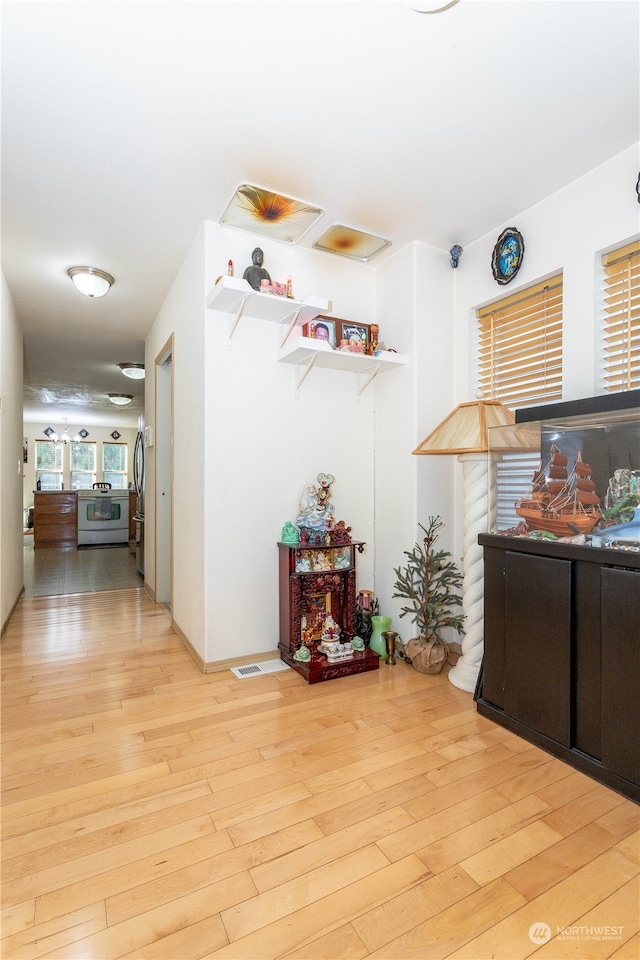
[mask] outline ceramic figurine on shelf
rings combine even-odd
[[[329,503],[319,501],[318,492],[313,484],[306,484],[300,499],[298,515],[295,522],[299,528],[313,528],[321,530],[329,530],[333,525],[333,519],[334,507]]]
[[[271,279],[268,271],[263,267],[264,254],[261,248],[257,247],[252,251],[252,265],[247,267],[244,272],[243,277],[254,290],[260,290],[262,280],[266,280],[269,284]]]
[[[332,495],[331,486],[335,481],[335,477],[331,474],[319,473],[316,478],[319,485],[317,492],[317,499],[319,504],[324,505],[330,500]]]
[[[321,638],[323,642],[335,642],[339,640],[341,629],[330,614],[324,619],[322,638]]]
[[[298,530],[291,521],[286,521],[282,529],[281,538],[281,543],[294,544],[299,543],[300,538]]]

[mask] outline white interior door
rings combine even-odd
[[[172,448],[173,418],[172,413],[173,379],[172,374],[173,344],[171,343],[159,356],[156,361],[156,428],[155,432],[156,498],[156,600],[171,609],[172,595],[172,490],[173,461]]]

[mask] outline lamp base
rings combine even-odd
[[[462,656],[449,672],[448,679],[451,684],[466,692],[474,693],[479,673],[479,666],[476,664],[469,664],[464,662],[464,658]]]

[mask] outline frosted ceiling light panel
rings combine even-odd
[[[246,230],[288,243],[296,243],[323,215],[323,210],[299,200],[284,196],[265,189],[247,184],[242,184],[238,188],[220,219],[221,224]]]

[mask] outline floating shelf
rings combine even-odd
[[[221,278],[206,297],[206,308],[223,313],[232,318],[228,335],[231,339],[242,316],[289,325],[281,342],[282,347],[296,325],[303,325],[319,315],[330,312],[333,303],[325,299],[312,297],[299,301],[281,296],[255,291],[245,279],[225,276]]]
[[[384,351],[374,356],[335,350],[325,341],[303,337],[299,337],[288,346],[281,349],[277,357],[278,362],[288,363],[299,367],[301,371],[295,388],[299,388],[314,367],[346,371],[364,375],[366,379],[359,387],[358,394],[362,393],[379,374],[406,364],[407,360],[406,356],[390,351]]]

